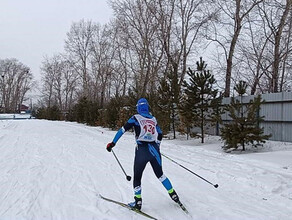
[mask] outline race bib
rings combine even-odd
[[[139,137],[136,139],[140,141],[151,142],[156,141],[158,134],[156,128],[157,122],[155,118],[156,117],[151,118],[147,118],[140,115],[135,115],[135,116],[139,123],[141,132],[140,133]]]

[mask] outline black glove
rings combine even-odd
[[[106,148],[108,152],[111,152],[112,149],[115,145],[115,143],[111,142],[112,143],[108,143]]]

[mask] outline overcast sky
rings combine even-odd
[[[107,23],[113,16],[112,11],[106,0],[0,0],[0,59],[11,58],[15,58],[24,64],[30,67],[36,80],[40,79],[39,67],[45,55],[51,56],[64,51],[64,41],[66,38],[66,34],[70,29],[71,24],[82,19],[89,20],[103,24]]]

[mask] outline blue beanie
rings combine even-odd
[[[140,114],[149,114],[149,106],[148,101],[144,98],[140,98],[137,103],[136,108],[137,106],[137,112]]]

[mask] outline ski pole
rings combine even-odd
[[[168,159],[174,163],[180,166],[188,171],[193,174],[200,178],[208,183],[212,185],[216,188],[218,188],[218,184],[214,184],[210,182],[204,178],[192,171],[184,166],[180,164],[174,160],[165,155],[161,153],[161,155]]]
[[[127,180],[130,181],[131,180],[131,176],[127,175],[125,171],[117,157],[113,150],[114,149],[111,150],[114,156],[122,170],[125,175]]]

